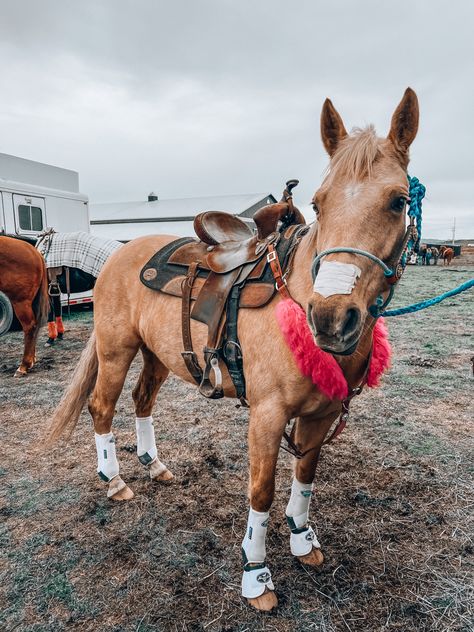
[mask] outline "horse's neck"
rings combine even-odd
[[[288,280],[288,289],[293,299],[299,303],[306,312],[308,305],[313,293],[313,283],[311,275],[311,265],[316,254],[317,223],[315,223],[301,240],[294,257]],[[340,365],[350,386],[354,387],[359,384],[365,370],[372,345],[372,337],[374,320],[369,314],[356,351],[352,356],[334,356]]]

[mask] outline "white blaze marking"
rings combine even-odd
[[[361,269],[357,266],[353,264],[347,264],[334,261],[322,261],[314,283],[313,290],[326,298],[333,295],[347,295],[351,294],[357,280],[361,274]]]
[[[351,199],[355,197],[360,193],[361,189],[362,188],[360,184],[352,184],[347,186],[345,190],[346,198]]]

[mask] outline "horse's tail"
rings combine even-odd
[[[32,302],[32,307],[35,317],[38,329],[46,322],[49,309],[48,278],[46,264],[41,256],[42,266],[42,275],[40,285],[36,294]]]
[[[93,389],[96,382],[98,370],[98,358],[96,348],[96,338],[94,331],[82,353],[77,366],[73,374],[72,379],[61,400],[54,412],[46,438],[46,448],[55,443],[62,435],[69,437],[73,432],[85,403]]]

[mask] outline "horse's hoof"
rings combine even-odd
[[[46,348],[53,346],[55,343],[55,339],[48,339],[44,346]]]
[[[16,378],[26,377],[27,373],[27,371],[25,370],[20,370],[20,368],[19,368],[15,371],[14,376]]]
[[[113,495],[108,497],[115,501],[123,501],[130,500],[134,498],[134,493],[126,484],[124,488]]]
[[[313,566],[320,566],[324,561],[324,557],[320,549],[312,547],[314,548],[307,554],[303,556],[298,556],[299,561],[306,565]]]
[[[119,476],[115,476],[109,484],[109,488],[107,494],[108,498],[118,501],[123,501],[132,499],[134,496],[133,492]]]
[[[260,596],[255,598],[248,598],[247,600],[250,605],[257,610],[264,612],[268,612],[277,607],[278,601],[275,592],[270,590],[266,588],[264,593]]]
[[[63,333],[58,333],[58,335],[57,339],[59,340],[63,340],[63,335],[64,337]]]
[[[162,463],[157,459],[150,464],[149,472],[151,480],[162,483],[169,483],[173,480],[174,476],[163,463]]]

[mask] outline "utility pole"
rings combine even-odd
[[[456,222],[456,217],[453,218],[452,235],[452,244],[454,247],[455,240]]]

